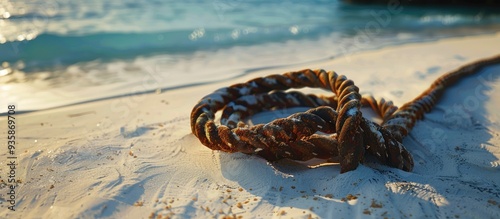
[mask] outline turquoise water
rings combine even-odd
[[[22,102],[27,110],[44,108],[132,93],[128,87],[136,83],[147,74],[162,78],[155,85],[143,88],[140,92],[170,88],[236,77],[254,69],[332,58],[363,50],[373,49],[383,46],[459,36],[492,33],[500,30],[500,14],[498,10],[485,8],[423,8],[400,5],[363,6],[346,4],[335,0],[302,1],[226,0],[200,0],[140,1],[116,0],[102,1],[38,0],[8,1],[2,0],[0,4],[0,84],[3,95],[11,102]],[[50,100],[31,101],[29,92],[45,91]],[[74,96],[88,96],[76,100]]]

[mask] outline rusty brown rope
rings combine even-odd
[[[203,98],[193,109],[191,115],[191,130],[204,145],[212,149],[231,153],[238,152],[249,154],[256,154],[268,160],[276,160],[286,158],[297,160],[308,160],[312,158],[326,158],[339,157],[342,172],[353,170],[362,162],[366,152],[375,156],[381,163],[410,172],[414,166],[412,157],[402,144],[402,139],[410,132],[416,121],[432,108],[445,89],[455,83],[458,79],[479,71],[482,67],[500,62],[500,56],[472,63],[452,72],[445,74],[434,82],[429,89],[413,100],[405,104],[399,109],[390,101],[381,100],[377,101],[371,96],[362,97],[357,86],[344,76],[322,70],[305,70],[256,78],[245,83],[236,84],[229,87],[222,88]],[[309,111],[294,114],[286,118],[277,119],[266,124],[249,126],[241,121],[259,111],[298,106],[311,107]],[[281,92],[288,89],[305,87],[320,88],[334,92],[335,96],[331,97],[308,95],[298,92]],[[371,107],[384,121],[381,126],[363,117],[359,109],[362,105]],[[220,124],[215,123],[215,112],[222,110]],[[321,132],[326,134],[316,134]]]

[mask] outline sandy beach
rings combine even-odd
[[[261,158],[238,153],[230,154],[210,150],[201,144],[191,132],[188,119],[193,106],[204,96],[219,88],[262,76],[307,68],[333,70],[353,80],[363,93],[391,100],[399,106],[417,96],[441,75],[467,63],[499,54],[500,34],[445,39],[433,42],[406,44],[344,55],[335,59],[292,66],[257,70],[236,78],[202,85],[192,85],[145,94],[110,99],[22,114],[14,114],[16,126],[16,146],[12,155],[7,150],[7,115],[0,117],[2,138],[0,154],[1,175],[0,218],[222,218],[226,217],[247,218],[500,218],[500,65],[492,66],[473,76],[467,78],[448,90],[436,107],[419,122],[403,143],[414,157],[415,165],[413,172],[406,172],[369,161],[354,171],[340,174],[340,167],[335,164],[311,168],[304,164],[290,161],[281,161],[271,164]],[[291,114],[294,109],[283,109],[256,115],[251,120],[266,121]],[[11,170],[7,163],[16,162],[15,173],[15,211],[9,210],[11,186],[8,181]],[[10,103],[1,102],[2,109],[7,109]],[[325,92],[307,88],[307,92]],[[22,111],[23,106],[18,105],[15,110]]]

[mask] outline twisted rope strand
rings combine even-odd
[[[249,154],[256,154],[270,161],[286,158],[297,160],[308,160],[312,158],[329,158],[338,157],[340,161],[341,173],[355,169],[368,153],[376,157],[381,163],[410,172],[414,166],[412,157],[402,144],[402,139],[410,132],[416,121],[423,118],[424,113],[430,111],[447,87],[452,85],[461,78],[479,71],[482,67],[500,62],[500,56],[492,58],[478,61],[446,74],[439,78],[425,91],[420,96],[398,108],[392,102],[381,99],[377,101],[371,96],[360,97],[358,86],[344,76],[322,70],[304,70],[282,74],[256,78],[247,82],[220,89],[202,98],[191,113],[191,128],[202,144],[214,150],[219,150],[231,153],[238,152]],[[297,106],[312,107],[308,111],[294,114],[286,118],[277,119],[266,124],[249,126],[241,121],[260,111]],[[334,92],[335,96],[328,97],[304,94],[300,92],[281,92],[288,89],[305,87],[320,88]],[[360,106],[368,106],[383,119],[382,126],[363,117],[360,111]],[[215,113],[222,109],[221,124],[214,124]],[[315,134],[318,132],[325,133],[329,135]]]
[[[411,101],[402,106],[388,118],[384,120],[383,127],[388,130],[400,141],[409,133],[417,121],[423,118],[425,113],[430,111],[435,105],[439,99],[444,93],[446,89],[456,84],[459,80],[463,78],[481,71],[485,67],[500,63],[500,55],[476,61],[465,65],[457,69],[443,75],[434,81],[428,89]]]

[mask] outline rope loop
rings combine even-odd
[[[361,96],[357,86],[345,76],[331,71],[307,69],[255,78],[245,83],[241,83],[219,89],[201,99],[191,111],[191,130],[202,144],[213,150],[218,150],[230,153],[239,152],[258,155],[270,161],[286,158],[303,161],[315,158],[327,159],[338,158],[342,173],[356,169],[359,164],[363,162],[366,153],[373,155],[383,164],[406,171],[411,171],[414,165],[412,156],[402,144],[402,140],[411,130],[417,121],[423,118],[425,112],[429,112],[446,89],[463,77],[479,71],[485,66],[500,63],[500,56],[475,62],[443,75],[418,97],[399,108],[390,101],[383,99],[377,100],[371,96]],[[306,112],[301,112],[263,124],[249,126],[242,121],[258,112],[289,107],[310,107]],[[333,92],[333,96],[319,96],[311,94],[307,95],[297,91],[284,92],[289,89],[298,89],[303,87],[319,88]],[[360,110],[362,106],[370,107],[383,121],[381,125],[364,118]],[[220,124],[215,123],[215,113],[222,110]]]

